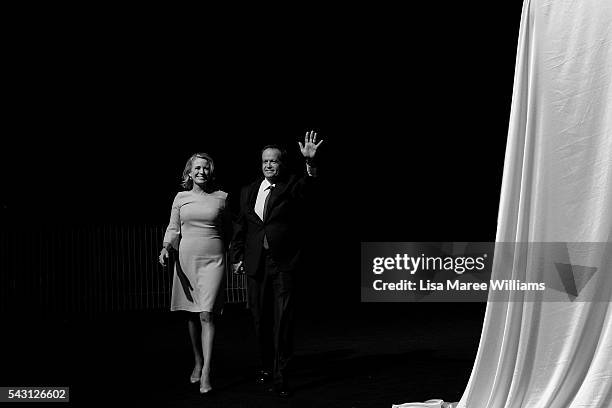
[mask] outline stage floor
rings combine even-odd
[[[256,366],[254,339],[249,312],[241,305],[229,305],[218,321],[212,367],[212,384],[216,392],[209,397],[200,397],[197,386],[189,383],[192,361],[186,324],[176,312],[136,312],[99,315],[62,315],[36,314],[4,316],[2,386],[70,386],[71,405],[86,406],[120,401],[179,407],[390,407],[392,403],[419,401],[436,398],[457,402],[468,380],[478,345],[485,304],[443,304],[363,304],[319,310],[302,308],[298,311],[295,338],[295,356],[291,368],[293,396],[284,400],[266,392],[265,387],[254,384],[252,376]]]

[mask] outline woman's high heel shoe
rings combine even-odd
[[[193,384],[200,382],[201,376],[193,373],[200,372],[201,374],[201,368],[200,370],[196,370],[194,367],[194,370],[191,375],[190,378],[190,382]]]
[[[209,382],[203,383],[205,384],[200,383],[200,387],[199,390],[200,394],[204,394],[208,393],[212,391],[212,387],[211,387]]]

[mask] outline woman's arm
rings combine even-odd
[[[170,220],[163,239],[162,249],[159,256],[160,262],[163,266],[166,266],[166,261],[169,255],[169,251],[172,247],[178,250],[178,245],[180,237],[180,207],[178,197],[178,193],[173,202],[171,211]]]

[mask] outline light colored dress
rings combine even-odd
[[[226,266],[225,253],[223,237],[223,230],[227,224],[229,218],[226,206],[227,193],[219,191],[208,194],[189,191],[178,192],[173,202],[170,220],[164,238],[164,244],[169,243],[179,252],[179,262],[175,263],[171,302],[171,311],[181,310],[193,312],[212,311],[218,311],[222,304],[223,298],[221,292]]]

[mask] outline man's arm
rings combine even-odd
[[[317,150],[324,140],[320,140],[317,144],[317,133],[313,131],[307,132],[304,139],[304,144],[298,142],[299,147],[302,154],[306,161],[306,168],[308,176],[316,177],[317,173],[316,165],[314,160],[316,155]]]
[[[306,160],[306,172],[308,176],[313,177],[317,177],[317,168],[315,163],[311,160]]]
[[[315,158],[318,148],[324,140],[320,140],[317,144],[317,135],[315,131],[306,132],[304,143],[298,142],[299,147],[303,157],[304,157],[306,164],[306,175],[297,184],[294,189],[294,195],[303,199],[311,194],[311,190],[313,190],[315,184],[314,180],[318,175],[318,171]]]

